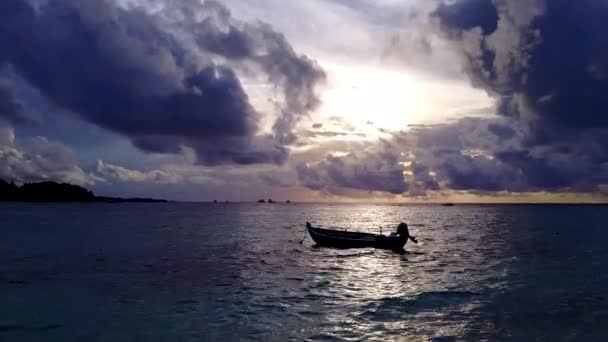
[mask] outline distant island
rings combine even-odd
[[[261,199],[256,202],[258,203],[271,203],[269,204],[280,203],[278,202],[277,202],[271,199],[269,199],[266,201],[265,199]],[[289,200],[286,200],[285,203],[289,204],[293,203]]]
[[[65,183],[60,183],[49,181],[34,183],[26,183],[20,186],[13,183],[0,180],[0,202],[102,202],[109,203],[132,202],[168,202],[165,200],[159,199],[137,198],[121,198],[97,196],[91,191],[79,186]]]

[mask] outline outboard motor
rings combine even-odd
[[[401,236],[406,238],[409,237],[409,230],[407,224],[403,222],[402,222],[398,225],[397,229],[397,233]]]

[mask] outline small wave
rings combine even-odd
[[[446,307],[461,305],[471,302],[473,298],[479,295],[478,293],[466,291],[434,291],[430,292],[424,292],[412,297],[387,297],[369,302],[363,305],[361,315],[375,321],[399,320],[403,314],[413,314],[421,312],[440,309]]]
[[[458,340],[459,339],[455,336],[436,336],[438,337],[433,337],[431,340],[431,342],[454,342]]]
[[[320,281],[314,284],[310,287],[311,289],[326,288],[330,286],[331,284],[331,282],[326,280],[322,280],[324,281]]]
[[[341,258],[347,258],[363,256],[368,255],[373,255],[374,253],[374,251],[369,251],[367,252],[358,253],[350,254],[345,254],[343,255],[339,254],[334,257]]]

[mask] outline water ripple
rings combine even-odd
[[[175,204],[130,206],[84,205],[77,210],[69,206],[22,206],[18,212],[0,206],[4,235],[0,242],[0,290],[4,297],[0,309],[0,340],[34,341],[43,339],[67,341],[86,340],[266,340],[271,341],[316,340],[412,340],[451,341],[474,340],[559,340],[561,336],[574,336],[581,340],[602,340],[608,329],[599,323],[608,320],[608,277],[604,269],[608,251],[608,235],[600,221],[579,222],[570,218],[605,217],[605,213],[592,208],[561,208],[557,210],[501,206],[470,206],[446,209],[434,206],[296,205],[288,206]],[[306,221],[353,230],[378,231],[381,226],[385,234],[401,220],[410,223],[412,234],[419,237],[420,244],[408,244],[406,255],[377,250],[339,250],[315,247],[309,238],[299,245]],[[586,227],[575,245],[570,240],[574,227]],[[67,326],[43,322],[71,322]]]

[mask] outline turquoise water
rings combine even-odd
[[[476,341],[481,340],[602,341],[608,334],[608,224],[608,206],[422,206],[239,204],[168,204],[0,204],[0,341],[243,341],[331,340]],[[382,225],[385,235],[403,219],[421,243],[406,245],[409,254],[401,255],[379,250],[337,250],[314,247],[309,237],[300,245],[305,223],[377,232]]]

